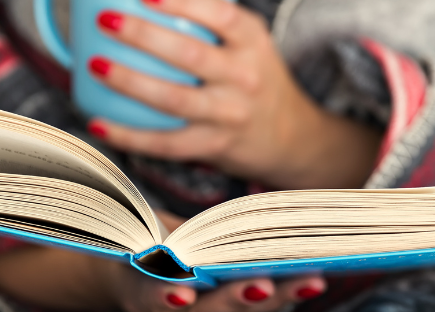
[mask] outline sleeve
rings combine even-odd
[[[433,96],[432,75],[430,61],[403,54],[371,39],[363,38],[359,40],[348,40],[336,41],[323,50],[318,50],[298,64],[294,72],[300,83],[311,96],[327,110],[382,129],[384,134],[376,165],[365,187],[374,188],[422,187],[435,185],[435,102]],[[380,272],[350,276],[328,277],[329,291],[318,298],[302,304],[294,312],[311,311],[326,311],[340,304],[340,311],[350,311],[347,299],[373,288],[391,275]],[[407,298],[408,302],[414,298]]]
[[[391,112],[388,125],[380,151],[377,163],[371,177],[366,184],[367,188],[424,187],[435,185],[435,168],[434,164],[435,156],[435,102],[433,96],[434,88],[432,84],[432,69],[431,60],[420,59],[399,53],[369,39],[364,39],[361,44],[375,57],[383,71],[386,78],[391,96]]]

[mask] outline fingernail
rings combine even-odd
[[[96,122],[93,122],[88,125],[88,129],[89,133],[96,137],[100,139],[106,139],[108,134],[108,130],[105,126],[100,123]]]
[[[174,294],[168,294],[167,296],[167,300],[172,304],[178,307],[182,307],[187,305],[187,302],[181,298]]]
[[[90,70],[95,73],[99,75],[104,77],[108,75],[110,71],[111,65],[110,61],[104,58],[100,57],[95,57],[90,60],[89,65]]]
[[[123,22],[124,19],[122,14],[115,12],[110,11],[106,11],[99,14],[98,19],[98,24],[102,27],[112,31],[117,32],[122,28]]]
[[[162,2],[162,0],[141,0],[146,4],[158,4]]]
[[[302,288],[297,291],[297,296],[305,300],[312,299],[321,295],[322,293],[322,292],[316,289],[308,287],[304,288]]]
[[[247,300],[254,301],[262,301],[268,298],[269,296],[266,292],[262,290],[255,286],[251,286],[247,288],[246,288],[244,292],[244,296]]]

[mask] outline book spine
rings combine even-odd
[[[143,252],[134,256],[134,259],[139,261],[144,258],[148,255],[155,252],[159,250],[161,250],[167,254],[172,257],[172,258],[183,270],[187,272],[191,272],[191,268],[184,264],[175,254],[171,249],[163,245],[158,245],[146,250]]]

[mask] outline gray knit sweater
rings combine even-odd
[[[399,50],[421,56],[425,55],[430,56],[435,55],[435,1],[429,0],[282,0],[242,0],[252,7],[263,11],[273,22],[272,28],[275,39],[286,59],[292,63],[297,61],[306,51],[334,38],[343,37],[368,36]],[[6,3],[20,31],[41,50],[46,51],[35,28],[32,10],[32,0],[0,0]],[[65,35],[68,31],[68,11],[69,0],[55,0],[55,6],[56,14]]]

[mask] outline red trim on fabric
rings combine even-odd
[[[412,175],[408,181],[404,184],[400,186],[404,188],[423,187],[434,186],[435,180],[435,148],[432,148],[425,156],[422,162],[417,169],[412,172]]]
[[[377,166],[379,165],[394,143],[412,122],[419,110],[425,102],[426,97],[427,83],[425,76],[419,65],[407,57],[391,50],[381,44],[370,39],[365,38],[361,40],[362,45],[375,57],[384,71],[392,96],[393,101],[392,106],[392,114],[388,130],[381,147],[380,153],[377,162]]]
[[[421,69],[418,65],[409,59],[403,57],[401,63],[404,75],[407,79],[405,81],[405,88],[408,92],[407,93],[408,97],[407,114],[408,119],[407,122],[407,126],[410,125],[420,109],[424,105],[426,98],[427,82],[426,78]]]
[[[1,37],[0,38],[0,80],[7,76],[18,67],[21,62],[20,58],[13,52],[5,38]]]
[[[42,78],[52,85],[60,88],[67,92],[71,91],[71,80],[69,72],[34,48],[29,42],[24,39],[14,27],[8,16],[6,8],[0,4],[0,25],[10,42],[9,42],[25,61],[27,61],[29,65],[35,69]]]
[[[9,57],[9,58],[0,62],[0,80],[1,80],[7,76],[17,68],[20,64],[21,63],[19,58],[17,57]]]

